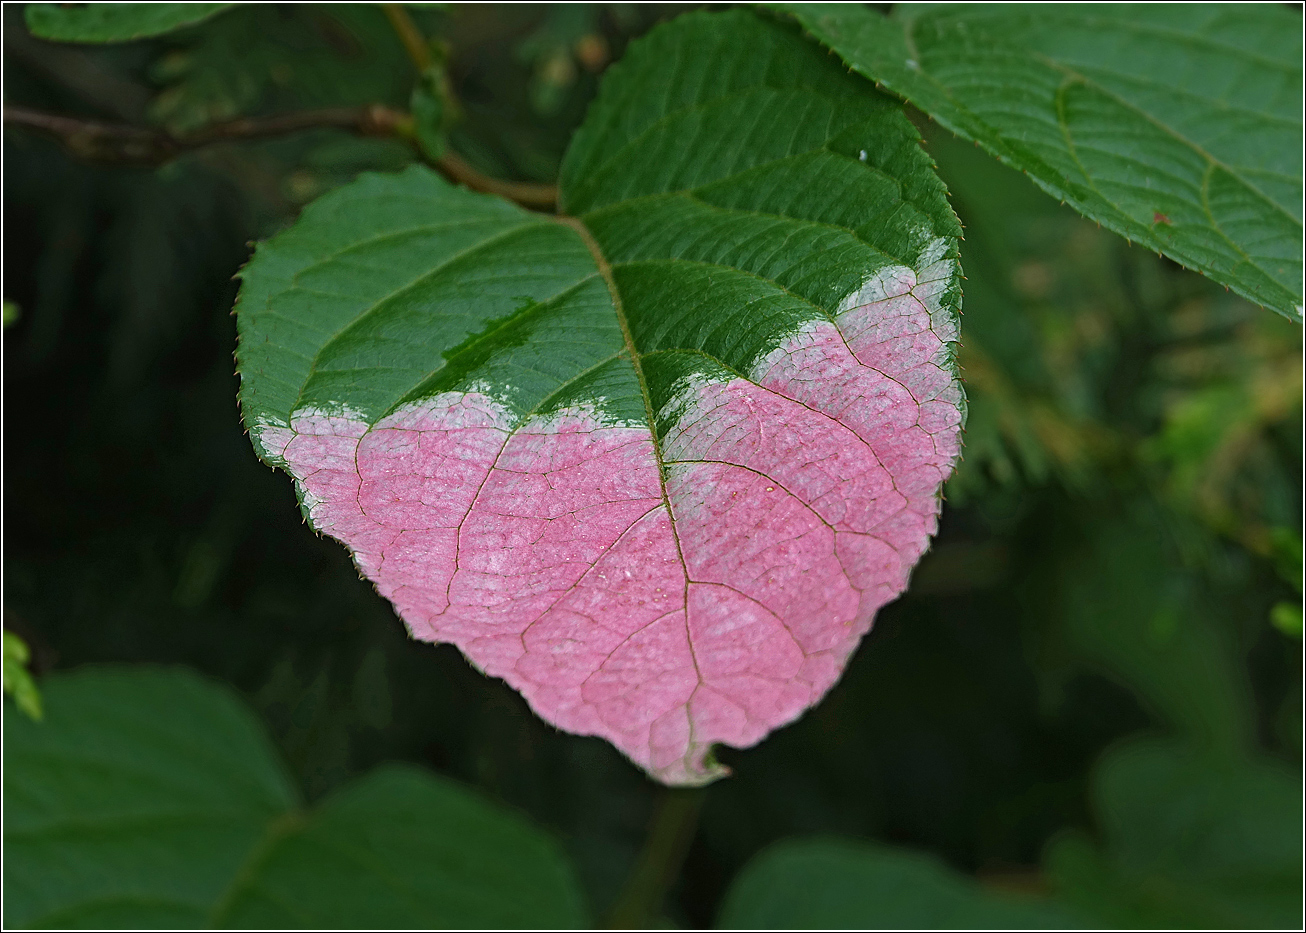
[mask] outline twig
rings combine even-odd
[[[539,209],[553,209],[557,202],[558,193],[556,185],[510,182],[484,176],[458,155],[447,150],[435,163],[437,168],[451,180],[476,190],[500,195],[525,207]],[[382,3],[382,7],[392,26],[404,45],[412,62],[420,74],[427,74],[434,62],[430,45],[404,6],[399,3]],[[456,119],[462,108],[444,70],[440,69],[436,77],[439,92],[444,102],[446,122]]]
[[[115,124],[45,113],[4,105],[4,123],[25,126],[56,137],[73,153],[88,160],[99,161],[156,164],[167,160],[178,154],[179,148],[172,140],[156,131],[123,124]]]
[[[433,68],[437,58],[432,53],[432,45],[423,35],[403,5],[396,3],[386,3],[381,4],[395,31],[403,43],[412,62],[421,76],[432,78],[443,103],[444,111],[441,123],[446,128],[460,118],[462,111],[461,105],[453,89],[446,66],[447,49],[439,56],[441,68]]]
[[[313,129],[336,128],[361,135],[391,137],[412,143],[412,118],[404,112],[380,105],[358,108],[337,108],[305,111],[268,117],[239,119],[215,124],[188,135],[176,136],[157,129],[69,117],[5,105],[4,123],[38,130],[59,139],[74,154],[89,161],[153,165],[162,164],[190,151],[224,142],[244,141],[274,137]],[[433,164],[448,179],[472,189],[502,196],[531,209],[551,209],[556,202],[557,188],[551,185],[513,182],[485,176],[456,154],[448,151]]]
[[[261,118],[245,118],[214,124],[179,139],[185,148],[196,148],[224,141],[269,138],[319,128],[335,128],[368,136],[403,136],[412,119],[405,113],[378,104],[360,108],[334,108],[296,112]]]
[[[606,919],[605,926],[610,929],[642,929],[659,919],[658,915],[666,896],[677,877],[695,835],[698,818],[706,793],[704,789],[664,790],[651,824],[647,840]]]
[[[540,210],[553,209],[557,202],[558,190],[555,185],[536,183],[507,181],[486,176],[475,169],[461,157],[447,149],[434,165],[450,180],[481,192],[497,194],[525,207]]]
[[[432,64],[432,58],[429,46],[409,14],[401,3],[382,3],[382,8],[405,47],[409,56],[419,73],[425,72]]]
[[[192,134],[178,136],[153,128],[70,117],[4,105],[4,123],[36,129],[56,137],[78,156],[95,161],[126,162],[157,164],[168,161],[188,151],[222,142],[266,138],[317,128],[338,128],[365,135],[393,136],[401,133],[407,115],[382,106],[314,110],[262,118],[248,118],[214,124]]]

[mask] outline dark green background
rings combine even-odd
[[[939,536],[905,596],[884,610],[842,681],[821,705],[753,750],[721,752],[736,775],[707,789],[696,834],[662,913],[673,924],[710,925],[731,878],[762,848],[783,837],[839,833],[927,851],[996,889],[1051,890],[1041,859],[1049,842],[1076,832],[1111,849],[1109,827],[1089,796],[1089,772],[1106,748],[1139,732],[1174,737],[1222,757],[1271,756],[1297,772],[1301,758],[1301,641],[1270,626],[1271,607],[1299,600],[1302,440],[1300,328],[1088,223],[1012,172],[913,113],[966,228],[962,367],[971,401],[965,460],[949,487]],[[416,156],[404,145],[322,131],[256,144],[215,146],[157,169],[84,164],[30,131],[5,129],[5,295],[21,312],[4,336],[5,423],[4,624],[31,642],[38,674],[99,661],[185,663],[236,686],[265,721],[310,802],[383,761],[417,762],[528,812],[565,842],[598,915],[609,909],[636,857],[662,792],[603,741],[560,734],[533,716],[515,692],[474,672],[452,647],[414,643],[336,543],[316,537],[301,521],[289,479],[260,465],[243,433],[235,406],[233,280],[253,241],[281,229],[307,201],[365,169],[398,169]],[[67,114],[191,128],[219,118],[341,103],[406,103],[417,75],[377,9],[258,6],[164,38],[104,48],[51,45],[27,36],[15,5],[4,7],[6,102]],[[452,145],[490,174],[550,182],[598,79],[574,44],[599,35],[613,56],[670,10],[613,6],[560,8],[498,6],[414,11],[422,28],[449,41],[452,79],[466,110]]]

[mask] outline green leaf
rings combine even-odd
[[[1302,31],[1300,14],[1276,4],[1208,5],[1166,4],[1110,5],[898,5],[890,18],[856,4],[773,4],[788,11],[856,70],[905,98],[955,133],[974,141],[1005,162],[1024,171],[1044,189],[1115,232],[1201,272],[1254,301],[1299,322],[1302,318]]]
[[[750,746],[828,691],[879,607],[900,592],[936,524],[939,488],[957,456],[963,399],[953,363],[959,301],[958,224],[917,135],[900,108],[788,27],[739,11],[690,14],[650,32],[610,70],[562,165],[559,218],[452,187],[425,168],[365,177],[314,202],[292,228],[261,247],[245,272],[237,310],[242,411],[259,455],[295,476],[304,512],[318,530],[342,540],[419,639],[456,643],[479,669],[507,680],[550,722],[576,733],[602,735],[663,782],[698,784],[725,773],[710,757],[713,743]]]
[[[1133,740],[1104,755],[1093,777],[1093,798],[1103,837],[1100,847],[1078,835],[1065,836],[1050,847],[1047,859],[1049,870],[1063,894],[1109,926],[1177,926],[1253,928],[1295,928],[1301,921],[1301,784],[1299,778],[1282,765],[1268,760],[1211,757],[1174,741]]]
[[[27,5],[25,12],[27,27],[36,37],[57,41],[95,43],[122,42],[162,35],[203,21],[234,5],[230,3],[98,3],[58,4],[40,3]]]
[[[414,768],[382,767],[323,803],[312,821],[297,832],[286,834],[261,856],[257,871],[245,883],[238,883],[219,913],[222,926],[244,928],[560,928],[585,927],[586,917],[576,882],[558,845],[513,815],[455,784]]]
[[[1162,533],[1164,518],[1155,511],[1139,505],[1137,514],[1128,518],[1101,518],[1085,531],[1084,547],[1065,556],[1058,569],[1063,634],[1075,656],[1127,685],[1163,721],[1198,745],[1234,753],[1252,743],[1254,715],[1250,686],[1232,637],[1204,597],[1198,580],[1175,569],[1179,560]]]
[[[3,691],[5,695],[12,696],[17,706],[33,720],[39,720],[43,718],[41,695],[27,666],[30,656],[30,650],[25,642],[17,635],[6,629],[3,634]]]
[[[343,789],[309,812],[300,809],[275,752],[248,710],[228,689],[185,670],[92,669],[46,679],[47,722],[10,719],[5,726],[5,921],[6,926],[163,927],[229,926],[299,928],[579,927],[587,923],[576,883],[558,845],[522,820],[453,783],[412,768],[385,768]]]
[[[722,929],[1046,929],[1075,928],[1085,925],[1074,911],[1042,898],[997,894],[956,872],[932,856],[862,841],[819,838],[778,842],[749,862],[726,893],[717,926]]]
[[[272,821],[295,805],[296,797],[259,725],[232,692],[182,670],[106,669],[45,678],[46,721],[39,725],[17,717],[8,719],[4,733],[5,879],[4,921],[6,926],[206,926],[208,909],[219,899]]]

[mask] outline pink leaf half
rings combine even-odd
[[[709,756],[714,743],[746,748],[803,713],[833,686],[879,608],[900,594],[937,525],[939,491],[959,452],[962,398],[947,348],[957,335],[939,300],[957,270],[938,240],[916,271],[899,265],[882,271],[844,301],[836,323],[807,324],[755,363],[747,378],[685,380],[667,410],[675,425],[658,442],[647,424],[614,423],[594,406],[576,406],[521,422],[486,392],[450,392],[413,403],[370,425],[354,412],[299,410],[289,426],[262,425],[258,441],[295,476],[314,526],[349,546],[361,571],[390,599],[417,639],[456,644],[477,667],[520,690],[537,714],[564,730],[606,738],[657,779],[670,784],[702,784],[727,772]]]

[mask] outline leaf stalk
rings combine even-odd
[[[705,788],[689,789],[664,789],[660,798],[643,848],[606,918],[605,925],[607,929],[644,929],[657,921],[665,898],[678,876],[697,829],[698,820],[706,795]]]

